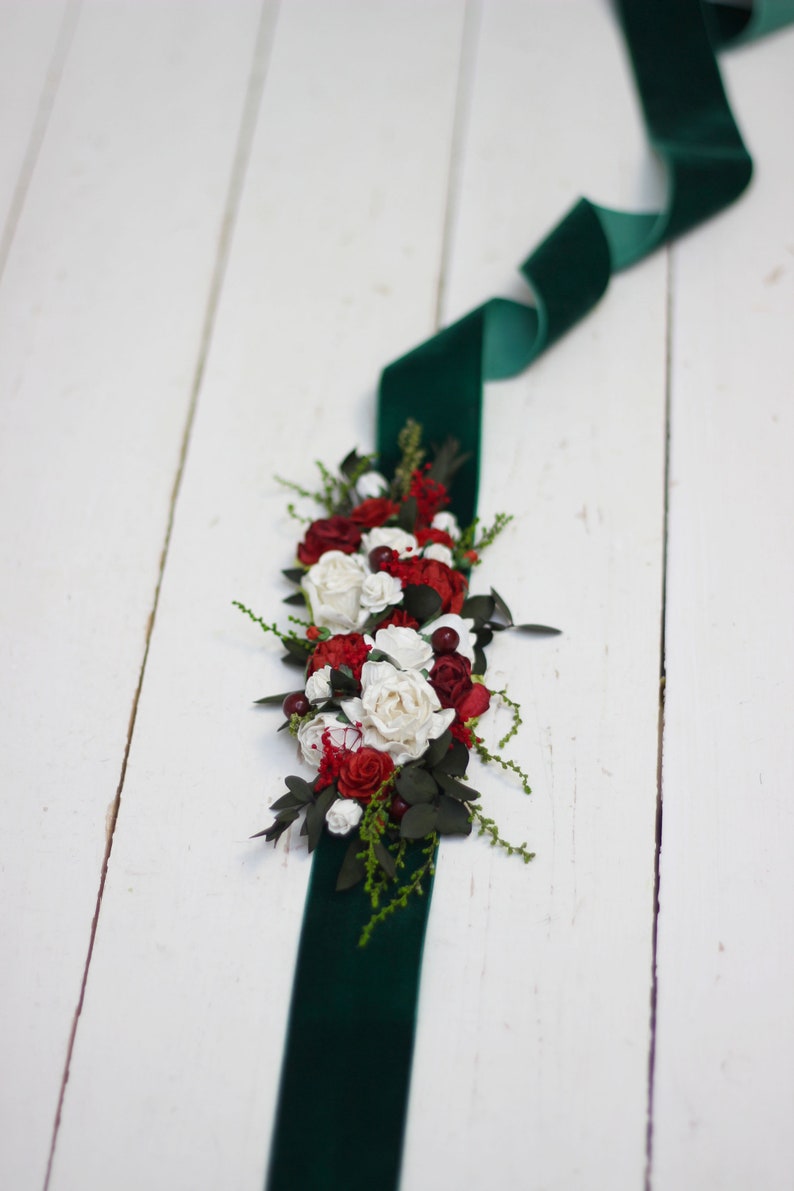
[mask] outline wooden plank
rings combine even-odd
[[[794,164],[790,150],[789,117],[794,103],[793,34],[788,32],[723,59],[736,113],[756,163],[754,184],[738,206],[675,250],[673,278],[670,534],[666,645],[667,666],[658,970],[659,991],[654,1128],[654,1186],[662,1191],[709,1187],[732,1191],[749,1187],[790,1188],[793,1162],[794,1076],[792,882],[794,756],[790,720],[794,694],[794,638],[791,625],[794,584],[791,533],[794,516],[791,322],[794,314]]]
[[[644,1177],[652,957],[654,843],[665,443],[665,260],[658,257],[616,281],[600,308],[560,346],[516,381],[488,392],[481,512],[487,519],[500,509],[517,514],[476,577],[504,594],[518,619],[559,624],[565,635],[547,643],[501,637],[493,644],[493,679],[522,704],[525,725],[508,752],[528,769],[534,785],[532,800],[490,770],[475,782],[507,839],[528,840],[538,853],[530,868],[474,842],[443,846],[426,949],[405,1188],[640,1188]],[[504,2],[484,5],[448,295],[449,313],[458,313],[491,291],[527,293],[508,273],[583,191],[597,200],[634,210],[648,200],[652,174],[617,29],[601,5]],[[492,726],[486,739],[493,749],[501,732]]]
[[[25,0],[5,0],[0,6],[0,111],[4,114],[3,135],[0,141],[0,277],[46,127],[74,23],[74,5],[64,0],[46,0],[33,4]]]
[[[290,739],[274,735],[277,720],[246,702],[286,683],[280,652],[229,606],[235,596],[276,617],[285,588],[278,572],[294,555],[296,527],[284,514],[285,497],[272,480],[274,470],[309,482],[315,458],[340,459],[353,443],[372,443],[372,393],[379,365],[428,333],[434,317],[463,12],[462,3],[303,0],[283,4],[230,264],[195,422],[149,659],[53,1171],[52,1188],[260,1188],[266,1159],[308,863],[301,844],[273,851],[245,838],[269,818],[266,808],[296,764]]]
[[[2,777],[0,788],[4,832],[0,1044],[0,1185],[22,1191],[43,1185],[73,1019],[77,1007],[106,846],[106,813],[112,813],[147,634],[193,381],[259,14],[259,4],[236,4],[233,17],[212,3],[140,5],[85,3],[82,10],[0,289],[0,554],[5,562],[0,607]]]

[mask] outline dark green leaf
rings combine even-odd
[[[407,765],[403,767],[396,779],[396,789],[405,802],[415,805],[432,801],[437,792],[438,787],[432,776],[423,767]]]
[[[401,504],[398,516],[398,526],[407,532],[412,533],[416,524],[417,514],[417,503],[415,497],[409,497]]]
[[[324,825],[326,813],[334,799],[336,792],[334,787],[329,787],[318,795],[314,804],[307,809],[306,817],[309,853],[313,851],[319,842]]]
[[[563,631],[553,627],[536,624],[521,624],[513,626],[517,631],[530,635],[539,636],[547,636],[560,635]]]
[[[460,442],[456,439],[450,436],[436,452],[433,462],[428,474],[434,480],[449,488],[452,479],[459,469],[471,456],[471,452],[459,453]]]
[[[305,654],[301,656],[295,653],[287,652],[282,657],[282,661],[286,664],[298,667],[303,670],[305,668],[308,655]]]
[[[289,654],[300,660],[301,664],[305,664],[311,651],[311,646],[308,641],[302,641],[299,639],[288,637],[281,642]]]
[[[433,769],[445,755],[449,748],[452,737],[451,731],[448,728],[443,734],[431,743],[423,758],[424,763],[428,769]]]
[[[504,622],[506,626],[512,626],[513,622],[513,617],[508,607],[502,597],[491,587],[491,592],[495,605],[495,610]]]
[[[254,834],[249,838],[254,839],[264,837],[267,841],[275,843],[284,831],[297,819],[299,812],[297,810],[290,812],[282,812],[277,816],[275,821],[267,828]]]
[[[420,804],[409,808],[401,820],[400,835],[406,839],[420,839],[432,833],[435,829],[437,814],[437,810],[435,806],[428,804]]]
[[[451,834],[470,835],[472,828],[469,813],[461,803],[443,795],[439,801],[437,820],[437,829],[440,834],[447,835]]]
[[[455,777],[444,774],[438,774],[439,785],[443,788],[444,792],[460,801],[469,801],[476,797],[476,791],[473,792],[467,784],[459,782]]]
[[[364,860],[359,858],[359,853],[363,851],[363,845],[360,839],[357,837],[350,842],[337,879],[335,890],[339,892],[352,888],[363,880],[366,874]]]
[[[289,792],[283,795],[272,804],[270,809],[275,812],[287,809],[298,809],[305,804],[304,800],[296,798],[297,797]]]
[[[309,804],[315,802],[315,797],[313,788],[302,777],[292,775],[285,778],[285,783],[288,789],[296,801],[302,804]]]
[[[275,694],[261,698],[255,701],[255,705],[276,705],[281,706],[284,700],[291,691],[280,694]]]
[[[301,606],[305,605],[305,598],[302,592],[295,592],[284,598],[282,602],[289,605],[296,606],[301,605]]]
[[[380,866],[390,879],[394,880],[397,876],[397,870],[393,856],[381,841],[376,841],[374,845],[374,851]]]
[[[484,651],[479,645],[475,645],[474,650],[474,662],[472,666],[472,674],[480,676],[486,672],[487,663]]]
[[[479,595],[470,597],[466,599],[462,607],[460,615],[464,618],[472,618],[478,621],[485,622],[489,620],[493,614],[496,605],[495,600],[492,596]]]
[[[352,449],[346,456],[341,463],[339,469],[342,475],[350,479],[360,471],[361,467],[366,461],[366,457],[360,455],[356,449]]]
[[[358,693],[359,685],[353,677],[352,672],[348,667],[344,667],[337,670],[331,670],[329,678],[332,691],[336,694],[354,694]]]
[[[440,595],[432,588],[426,585],[409,584],[404,588],[403,599],[403,605],[408,614],[414,617],[421,625],[437,617],[441,610],[443,601]]]
[[[457,776],[465,774],[469,760],[469,751],[461,741],[455,739],[444,755],[438,762],[434,768],[434,774],[442,773]]]
[[[305,568],[301,567],[282,569],[282,574],[291,582],[296,583],[300,583],[305,573]]]

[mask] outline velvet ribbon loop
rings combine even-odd
[[[520,267],[534,298],[534,306],[499,298],[487,302],[383,370],[379,390],[377,446],[384,472],[397,462],[397,435],[410,416],[423,424],[426,441],[440,443],[453,433],[472,456],[456,479],[453,509],[466,524],[476,510],[483,383],[516,375],[575,324],[603,295],[611,276],[725,207],[745,189],[753,171],[723,90],[712,47],[766,33],[794,19],[794,0],[772,0],[749,11],[691,0],[621,0],[618,6],[652,146],[665,164],[668,186],[663,208],[640,214],[614,211],[581,198]],[[430,888],[379,929],[365,951],[355,945],[370,908],[360,888],[337,895],[334,884],[347,843],[324,834],[316,851],[298,955],[268,1182],[269,1191],[390,1191],[398,1181],[407,1106],[422,949],[430,901]]]

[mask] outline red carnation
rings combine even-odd
[[[482,683],[473,683],[471,677],[471,664],[468,659],[457,653],[438,656],[429,675],[429,680],[443,707],[455,709],[459,721],[464,723],[483,714],[490,704],[490,691]]]
[[[319,642],[309,659],[307,671],[308,676],[327,665],[336,670],[345,664],[350,668],[356,681],[360,681],[362,668],[367,659],[370,647],[365,643],[363,636],[357,633],[338,634]]]
[[[397,514],[399,507],[396,503],[384,497],[368,499],[353,509],[349,519],[361,528],[373,528],[383,526],[386,521]]]
[[[389,568],[390,572],[400,578],[404,585],[427,585],[438,593],[442,600],[442,613],[459,613],[464,602],[467,584],[463,574],[436,560],[424,558],[413,558],[401,561]]]
[[[307,566],[315,565],[323,554],[331,550],[337,550],[347,554],[355,552],[360,545],[361,533],[359,529],[350,519],[336,515],[329,518],[316,520],[311,524],[298,548],[298,558],[301,563]]]
[[[346,753],[339,770],[338,783],[338,792],[343,797],[354,798],[361,802],[367,803],[394,771],[394,763],[390,755],[370,747],[362,747],[356,751]]]

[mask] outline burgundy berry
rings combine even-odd
[[[435,630],[431,637],[431,646],[436,654],[447,654],[454,653],[457,649],[460,643],[460,638],[458,632],[450,626],[442,626]]]
[[[409,808],[409,804],[398,794],[394,793],[390,805],[390,816],[394,822],[400,822]]]
[[[289,719],[294,714],[303,717],[309,712],[311,706],[303,691],[296,691],[287,695],[282,704],[282,709],[285,717]]]
[[[370,567],[373,572],[378,572],[384,569],[392,559],[393,550],[385,544],[372,549],[368,555],[368,559]]]

